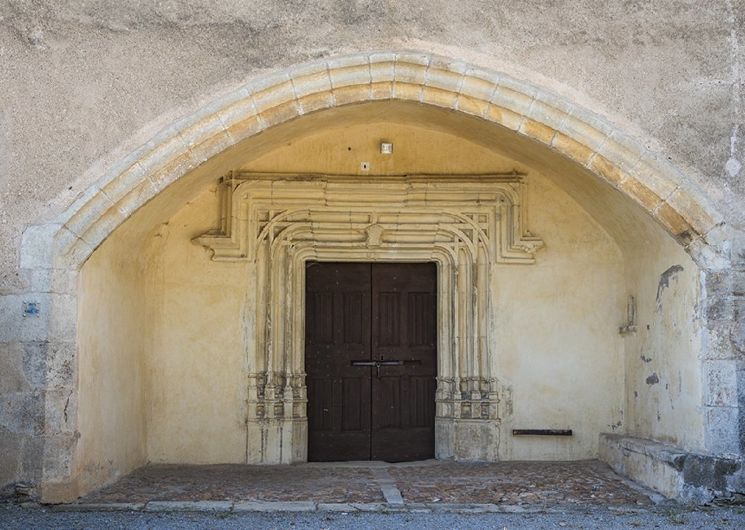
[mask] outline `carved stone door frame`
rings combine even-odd
[[[498,460],[500,408],[503,389],[496,370],[495,312],[492,303],[496,293],[494,266],[505,263],[530,264],[543,242],[526,230],[525,176],[516,174],[505,175],[358,177],[353,176],[253,174],[233,173],[221,181],[221,228],[196,238],[197,242],[213,250],[213,260],[246,261],[250,287],[246,300],[245,345],[249,362],[248,385],[249,393],[247,463],[287,463],[307,460],[306,392],[304,366],[305,261],[436,262],[438,269],[438,367],[435,448],[437,458]]]

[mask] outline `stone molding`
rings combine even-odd
[[[33,228],[23,246],[32,253],[23,252],[22,261],[28,265],[38,261],[33,249],[53,259],[45,266],[78,269],[96,247],[130,215],[180,177],[223,151],[271,127],[309,113],[362,102],[392,100],[407,101],[458,111],[500,125],[558,152],[582,166],[638,204],[687,248],[696,261],[716,259],[723,229],[723,219],[681,171],[662,158],[651,156],[643,143],[616,129],[605,119],[550,92],[515,79],[506,74],[424,53],[404,51],[352,55],[317,61],[258,78],[213,101],[156,134],[152,139],[117,162],[46,228]],[[39,246],[31,241],[39,232],[52,232],[54,247]]]
[[[304,269],[308,261],[432,261],[438,264],[438,354],[437,417],[443,425],[454,419],[488,422],[488,431],[501,421],[498,408],[502,386],[493,368],[496,353],[493,269],[496,264],[532,264],[543,241],[528,231],[525,175],[449,175],[362,177],[319,175],[256,174],[235,172],[220,181],[220,227],[193,240],[211,250],[215,261],[246,261],[249,288],[246,349],[250,363],[249,400],[249,439],[276,439],[276,446],[282,447],[277,460],[259,449],[273,444],[254,446],[261,453],[249,456],[249,462],[275,463],[303,460],[305,452],[305,405],[307,399],[304,381]],[[289,439],[279,434],[289,428],[294,432]],[[473,458],[457,452],[448,456]],[[275,426],[266,420],[281,420]],[[490,459],[486,452],[479,459]]]

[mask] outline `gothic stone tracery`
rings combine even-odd
[[[501,263],[534,263],[534,254],[544,243],[526,230],[525,176],[519,175],[354,177],[346,176],[254,174],[233,173],[221,181],[221,227],[195,240],[213,251],[213,260],[246,260],[249,283],[245,324],[246,351],[249,362],[248,461],[252,463],[294,462],[306,459],[306,390],[304,380],[304,265],[306,261],[430,261],[438,264],[438,365],[436,445],[437,456],[497,460],[501,400],[505,391],[495,369],[495,316],[491,301],[495,293],[494,266]],[[488,443],[465,443],[475,435]]]

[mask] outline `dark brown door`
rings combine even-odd
[[[404,461],[434,457],[434,431],[436,371],[436,268],[434,264],[388,264],[314,263],[306,267],[306,339],[305,350],[308,393],[309,461],[369,460]]]

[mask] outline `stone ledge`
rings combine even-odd
[[[89,503],[41,504],[52,512],[186,512],[243,513],[247,512],[272,513],[323,512],[350,513],[357,512],[380,513],[449,513],[466,514],[511,513],[530,514],[541,513],[564,513],[568,510],[577,509],[574,505],[551,507],[541,505],[533,506],[502,504],[466,503],[408,503],[399,505],[384,503],[328,503],[307,501],[155,501],[135,503]],[[27,507],[40,506],[35,503],[27,503]],[[609,509],[621,509],[618,507],[609,507]],[[634,508],[626,505],[627,510]]]
[[[668,497],[683,502],[695,504],[707,503],[716,498],[727,498],[745,490],[745,476],[741,458],[711,455],[688,452],[675,446],[651,440],[608,433],[602,433],[600,437],[599,458],[612,467],[615,471]]]

